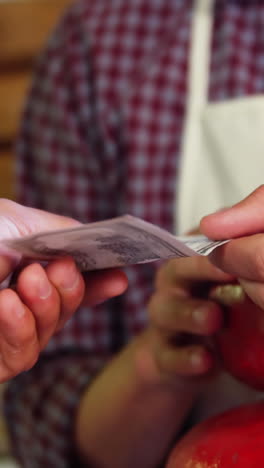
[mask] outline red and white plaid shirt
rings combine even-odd
[[[86,222],[100,220],[127,213],[137,216],[172,231],[174,198],[186,101],[188,61],[193,0],[79,0],[66,14],[52,36],[37,64],[35,77],[25,111],[18,149],[19,202],[70,216]],[[11,382],[6,403],[6,413],[14,450],[22,466],[28,468],[64,468],[78,465],[73,446],[73,419],[82,391],[111,356],[144,327],[146,320],[145,308],[152,289],[154,265],[128,268],[129,290],[124,296],[90,310],[81,309],[60,333],[53,338],[41,360],[32,370],[18,377]],[[209,100],[214,101],[264,93],[264,2],[257,0],[216,0],[215,5],[209,92]]]

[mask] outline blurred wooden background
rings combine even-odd
[[[14,166],[13,143],[16,135],[25,96],[31,77],[34,60],[64,9],[73,0],[0,0],[0,197],[15,199],[14,174]]]

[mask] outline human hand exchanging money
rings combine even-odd
[[[9,200],[0,199],[0,281],[1,285],[0,298],[0,382],[6,381],[19,373],[32,367],[38,358],[40,352],[48,342],[51,336],[62,327],[65,322],[69,319],[83,301],[89,305],[101,302],[113,296],[120,294],[125,290],[127,283],[125,275],[119,271],[106,271],[101,273],[91,274],[85,278],[81,275],[72,259],[68,257],[52,261],[45,267],[38,263],[32,263],[22,267],[20,255],[10,251],[1,245],[1,239],[7,239],[31,234],[45,230],[60,229],[75,226],[80,223],[72,219],[56,215],[39,210],[22,206]],[[8,278],[17,271],[16,282],[12,287],[8,287]]]
[[[264,185],[262,185],[240,202],[229,208],[204,217],[201,222],[201,231],[207,236],[212,239],[231,239],[231,241],[219,247],[210,254],[209,258],[216,266],[229,273],[236,276],[246,293],[258,307],[264,310],[264,217]]]
[[[210,288],[214,284],[229,282],[234,278],[211,265],[206,257],[196,256],[169,261],[162,266],[158,273],[156,281],[156,289],[150,301],[149,306],[150,325],[148,331],[150,342],[152,343],[153,361],[152,369],[165,380],[172,380],[179,377],[190,377],[206,375],[214,366],[214,356],[209,344],[213,335],[222,327],[222,312],[220,306],[216,302],[209,300],[207,295]]]
[[[99,466],[159,466],[172,441],[175,440],[195,403],[208,382],[207,377],[214,366],[214,356],[207,344],[222,325],[222,308],[216,303],[206,299],[206,294],[210,289],[210,285],[229,282],[231,277],[210,264],[205,256],[171,259],[161,267],[156,278],[156,289],[151,298],[148,306],[149,322],[144,330],[128,343],[94,380],[92,386],[88,386],[83,395],[76,418],[76,441],[84,460],[93,461]],[[125,428],[124,421],[129,421]]]

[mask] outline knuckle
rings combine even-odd
[[[30,329],[28,329],[12,340],[12,342],[7,343],[7,348],[10,355],[19,355],[19,354],[23,355],[27,349],[38,346],[38,340],[36,332],[34,327],[30,327]]]
[[[174,271],[175,267],[175,260],[174,259],[170,260],[169,260],[160,267],[157,272],[155,278],[155,285],[156,289],[159,289],[163,287],[168,285],[171,281],[172,272]]]
[[[33,343],[30,352],[27,348],[21,347],[19,348],[15,347],[9,349],[5,357],[5,364],[9,371],[13,376],[21,372],[26,371],[32,368],[36,363],[40,352],[40,348],[38,343]]]
[[[21,334],[19,346],[21,348],[19,349],[29,347],[36,346],[38,342],[37,337],[37,335],[35,330],[32,326],[32,329],[28,330],[24,335],[22,335]]]

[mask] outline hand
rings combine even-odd
[[[201,222],[201,231],[210,238],[217,239],[235,239],[216,249],[209,257],[210,261],[223,270],[237,277],[247,294],[260,308],[264,309],[264,233],[264,192],[264,186],[261,186],[243,200],[232,207],[205,217]]]
[[[5,281],[16,269],[20,265],[21,257],[0,246],[0,282],[2,286],[0,293],[0,382],[6,381],[19,373],[32,367],[36,361],[40,352],[46,345],[53,334],[58,331],[73,314],[82,302],[88,305],[92,305],[122,293],[128,284],[125,275],[119,271],[106,271],[82,276],[71,258],[60,259],[49,263],[46,268],[37,263],[33,263],[22,268],[18,275],[14,289],[3,287]],[[28,235],[43,230],[59,229],[79,225],[77,221],[35,209],[24,207],[8,200],[0,199],[0,239],[10,238],[21,235]]]
[[[214,333],[218,331],[222,324],[222,314],[220,306],[206,298],[207,292],[212,285],[230,281],[232,277],[215,268],[205,257],[198,256],[190,258],[178,259],[167,262],[159,271],[156,280],[156,289],[149,303],[149,310],[150,324],[147,332],[149,347],[152,357],[148,362],[152,364],[147,367],[147,372],[154,378],[172,381],[179,376],[184,377],[204,376],[213,368],[214,360],[211,343]]]

